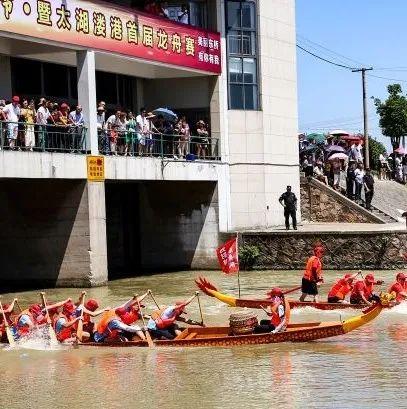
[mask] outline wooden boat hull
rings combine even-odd
[[[236,335],[230,335],[230,327],[225,327],[187,328],[175,340],[158,340],[154,341],[155,347],[227,347],[247,345],[260,345],[287,342],[308,342],[331,337],[343,335],[365,325],[377,317],[380,313],[382,309],[382,305],[378,304],[366,314],[351,318],[342,322],[332,323],[323,323],[319,322],[313,323],[289,324],[285,332],[274,334],[270,333],[262,334]],[[129,341],[127,342],[91,343],[78,344],[82,347],[149,347],[146,341]]]

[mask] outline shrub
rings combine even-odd
[[[260,255],[260,251],[258,247],[253,245],[242,245],[239,249],[239,262],[242,268],[246,270],[251,270],[257,259]]]

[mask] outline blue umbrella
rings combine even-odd
[[[160,115],[163,116],[164,119],[168,121],[174,121],[177,119],[177,115],[174,112],[167,108],[158,108],[153,111],[153,112],[156,116]]]

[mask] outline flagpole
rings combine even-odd
[[[240,279],[240,273],[239,256],[239,232],[237,232],[236,243],[236,251],[238,266],[237,276],[238,282],[238,294],[239,298],[241,298],[241,294]]]

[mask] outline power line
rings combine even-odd
[[[325,62],[333,65],[336,66],[350,70],[352,70],[356,68],[337,63],[322,57],[304,48],[298,44],[296,44],[296,47],[309,54],[316,58]]]
[[[320,44],[308,39],[305,37],[297,33],[297,37],[299,37],[307,42],[308,42],[315,45],[320,48],[325,50],[331,53],[332,54],[339,56],[358,65],[362,66],[365,65],[365,64],[359,61],[352,59],[334,51]]]
[[[391,78],[380,76],[375,75],[371,74],[366,74],[370,77],[386,80],[391,81],[402,82],[407,83],[407,80]]]

